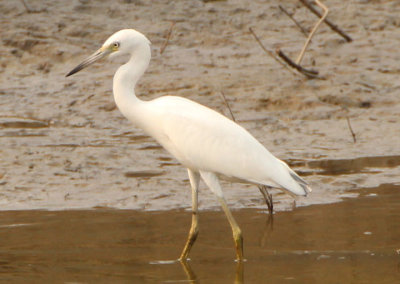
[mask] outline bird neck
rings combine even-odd
[[[140,117],[140,111],[143,111],[139,106],[145,102],[136,97],[134,89],[137,82],[149,65],[151,54],[150,46],[148,44],[144,44],[138,47],[137,47],[127,63],[119,67],[114,76],[113,83],[113,90],[115,102],[122,114],[134,123],[138,124]]]

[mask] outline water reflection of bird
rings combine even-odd
[[[190,250],[198,234],[197,198],[200,177],[217,197],[230,223],[235,243],[237,260],[243,259],[242,238],[242,232],[231,213],[227,205],[220,185],[219,178],[224,177],[230,180],[278,188],[297,195],[305,195],[312,190],[305,181],[301,178],[282,161],[274,157],[270,152],[242,127],[219,113],[195,102],[181,97],[171,96],[165,96],[149,101],[143,101],[136,97],[134,90],[136,83],[148,67],[151,56],[150,42],[144,35],[132,29],[126,29],[117,32],[107,39],[101,48],[66,75],[71,75],[104,57],[115,57],[126,56],[130,59],[116,71],[113,81],[113,91],[116,104],[121,112],[126,117],[135,125],[154,138],[168,151],[187,168],[192,190],[192,224],[186,244],[180,257],[181,261],[187,259]]]

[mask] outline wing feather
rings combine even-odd
[[[158,104],[160,124],[164,134],[156,140],[161,144],[185,166],[194,170],[207,171],[253,183],[282,188],[299,195],[305,195],[308,191],[308,185],[282,161],[275,157],[245,129],[231,120],[215,111],[187,99],[169,96],[160,98],[151,102]]]

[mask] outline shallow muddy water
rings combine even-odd
[[[271,221],[266,213],[256,209],[238,210],[233,212],[244,232],[245,261],[242,266],[234,262],[234,249],[229,226],[222,212],[206,211],[200,212],[200,233],[191,255],[191,259],[186,266],[175,260],[183,247],[190,224],[190,213],[183,211],[147,212],[124,210],[57,211],[16,211],[0,212],[0,280],[4,283],[196,283],[397,283],[400,277],[400,186],[385,185],[378,188],[361,189],[359,198],[333,204],[308,206],[285,212],[277,212]]]
[[[0,210],[65,209],[88,209],[96,207],[157,211],[190,208],[191,196],[186,171],[153,140],[131,125],[117,110],[112,97],[112,77],[118,63],[103,61],[71,77],[65,78],[65,74],[100,46],[109,35],[122,28],[135,28],[148,36],[152,43],[152,62],[135,90],[142,100],[168,95],[184,96],[228,115],[228,110],[220,96],[223,91],[238,122],[248,130],[277,157],[286,161],[309,182],[314,191],[309,197],[296,200],[298,206],[336,202],[350,196],[357,197],[355,189],[399,182],[400,170],[400,101],[398,37],[400,5],[399,1],[349,1],[329,0],[326,4],[330,9],[329,18],[354,39],[349,44],[323,24],[318,31],[304,57],[304,67],[318,69],[327,80],[309,80],[300,75],[294,75],[263,52],[248,30],[251,26],[269,51],[280,48],[294,59],[306,39],[296,26],[279,8],[279,3],[290,11],[303,27],[311,28],[317,19],[296,0],[286,1],[284,5],[278,1],[99,1],[74,1],[70,6],[60,0],[48,1],[31,0],[27,1],[0,1],[1,18],[0,47],[3,51],[0,64]],[[235,209],[265,207],[257,187],[223,183],[229,206]],[[214,196],[201,185],[200,208],[209,210],[219,208]],[[292,198],[274,190],[275,210],[288,210],[292,208]],[[168,45],[161,54],[171,22],[175,22]],[[346,118],[351,122],[357,141],[353,142]]]

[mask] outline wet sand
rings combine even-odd
[[[190,224],[190,213],[183,211],[141,212],[143,211],[121,210],[58,211],[16,211],[0,212],[0,280],[5,283],[161,283],[185,283],[191,278],[200,283],[254,283],[396,283],[400,278],[400,186],[385,185],[378,188],[360,190],[361,197],[334,204],[309,206],[275,214],[272,223],[266,213],[254,209],[240,210],[233,212],[244,232],[245,255],[246,259],[242,268],[234,262],[234,249],[229,226],[222,212],[206,211],[200,213],[200,234],[192,252],[188,267],[184,268],[176,259],[183,247]]]

